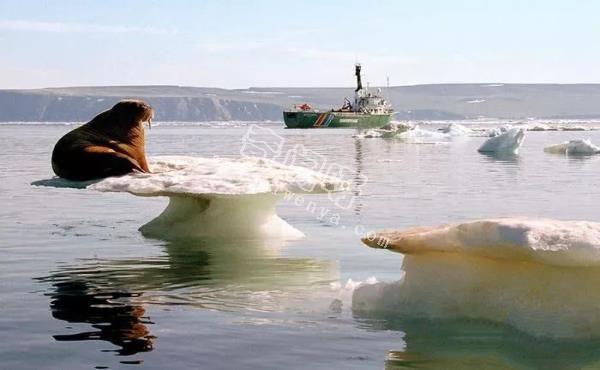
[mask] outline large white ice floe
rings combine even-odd
[[[600,223],[594,222],[520,218],[500,218],[435,227],[421,227],[403,230],[393,230],[378,232],[363,240],[368,246],[387,249],[404,254],[402,270],[405,274],[399,282],[362,285],[353,293],[353,309],[357,311],[375,311],[391,313],[401,316],[435,319],[451,319],[464,318],[490,320],[508,324],[536,336],[559,337],[600,337],[600,233]]]
[[[479,147],[478,151],[484,153],[518,154],[519,149],[524,141],[526,129],[522,128],[513,127],[511,128],[507,128],[504,132],[500,131],[496,136],[493,136],[488,139]]]
[[[89,189],[105,192],[126,192],[140,196],[169,196],[169,204],[162,214],[139,229],[146,235],[164,237],[222,236],[267,237],[296,238],[303,234],[276,215],[275,206],[285,193],[322,193],[343,190],[348,184],[337,178],[301,167],[285,165],[271,160],[253,157],[235,158],[205,158],[181,156],[151,157],[149,163],[152,173],[134,173],[119,177],[107,178],[88,186]]]
[[[591,143],[590,139],[579,139],[577,140],[572,140],[558,144],[552,145],[545,148],[544,149],[545,152],[556,154],[577,155],[583,155],[600,154],[600,147],[597,146]]]
[[[271,193],[320,193],[331,191],[340,190],[341,180],[303,167],[286,165],[276,161],[255,157],[223,158],[209,158],[182,156],[162,156],[150,158],[151,173],[134,173],[119,177],[109,177],[92,185],[90,189],[102,191],[122,191],[142,196],[181,195],[196,196],[210,195],[219,196],[249,195]]]

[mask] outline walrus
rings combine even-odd
[[[144,122],[150,123],[154,116],[154,109],[144,101],[136,100],[125,100],[116,104],[110,109],[99,114],[89,122],[67,133],[56,143],[52,155],[52,167],[55,174],[62,178],[77,181],[84,181],[98,179],[113,176],[120,176],[135,171],[150,172],[145,155],[145,143]]]

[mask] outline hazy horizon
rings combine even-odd
[[[235,88],[229,88],[217,86],[203,86],[163,84],[161,85],[154,84],[138,85],[83,85],[61,86],[53,86],[22,88],[0,88],[0,90],[23,90],[66,89],[89,88],[140,88],[165,87],[207,89],[236,90],[269,89],[354,89],[356,85],[338,86],[251,86]],[[404,85],[390,85],[389,88],[398,88],[424,86],[451,85],[475,85],[488,86],[496,85],[500,86],[507,85],[555,85],[559,86],[580,85],[600,85],[600,82],[583,82],[571,83],[567,82],[561,83],[546,82],[534,83],[510,83],[502,82],[489,81],[485,82],[463,82],[441,83],[408,84]],[[371,88],[381,88],[385,90],[386,86],[380,85],[371,85]]]

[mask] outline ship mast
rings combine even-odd
[[[362,88],[361,73],[361,65],[357,62],[355,65],[355,74],[357,81],[357,86],[355,90],[354,102],[354,106],[352,108],[353,111],[358,112],[361,110],[361,91],[363,87]]]
[[[355,92],[362,90],[361,71],[361,65],[358,63],[356,63],[355,66],[355,73],[357,81],[357,86],[355,90]]]

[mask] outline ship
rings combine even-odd
[[[363,89],[361,78],[361,64],[355,64],[355,73],[357,84],[354,96],[354,103],[347,98],[344,99],[344,103],[341,108],[322,111],[313,108],[307,103],[293,105],[290,109],[284,110],[283,115],[285,125],[289,128],[358,128],[363,129],[380,127],[389,123],[394,113],[392,106],[381,94],[381,89],[377,89],[376,93],[371,92],[368,86]]]

